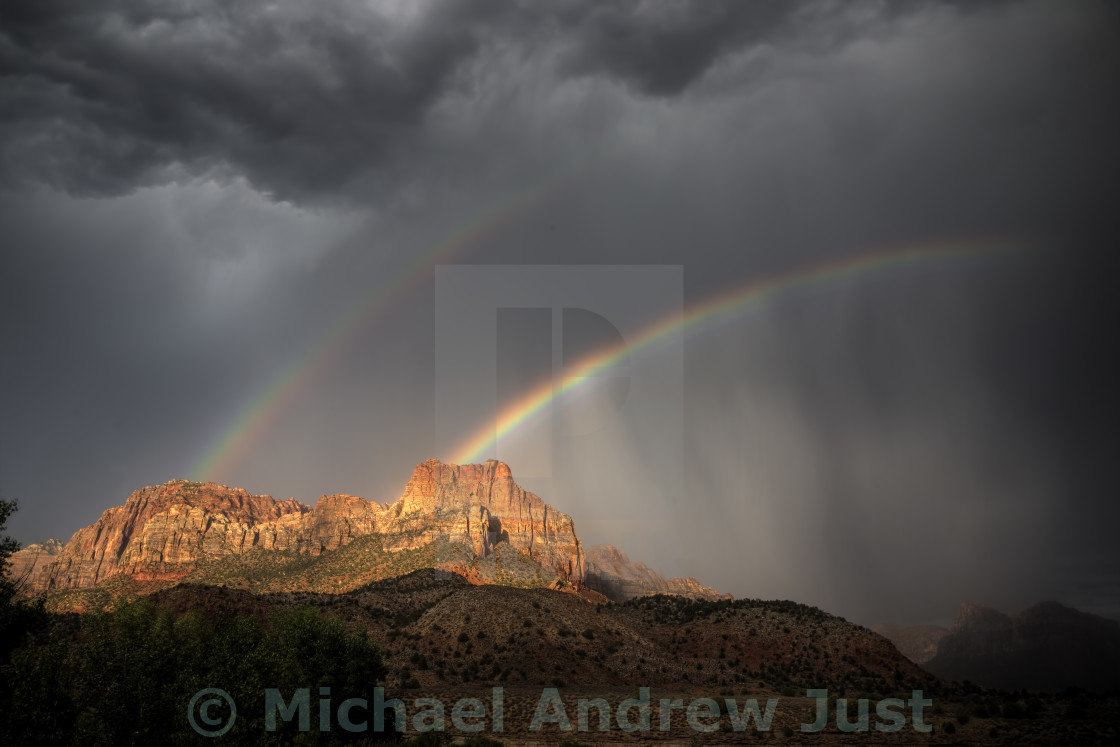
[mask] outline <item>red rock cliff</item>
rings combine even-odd
[[[32,585],[35,590],[89,586],[122,573],[141,579],[173,579],[187,575],[203,559],[239,554],[255,548],[313,554],[337,548],[361,536],[379,532],[386,551],[414,548],[439,539],[469,546],[477,556],[486,557],[500,541],[530,553],[545,569],[564,579],[583,580],[585,561],[573,521],[515,483],[508,465],[492,460],[480,465],[456,466],[430,460],[416,467],[399,500],[387,506],[350,495],[322,496],[313,509],[292,499],[281,501],[214,484],[173,481],[134,492],[123,506],[109,509],[92,526],[79,530],[51,562],[40,569]]]

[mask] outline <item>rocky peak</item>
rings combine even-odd
[[[28,545],[21,549],[22,552],[38,554],[50,556],[56,555],[61,551],[64,546],[60,540],[52,538],[40,543],[33,543]]]
[[[571,517],[551,507],[534,494],[526,491],[516,484],[509,465],[491,459],[482,464],[453,465],[430,459],[416,467],[404,489],[401,499],[389,510],[404,522],[414,515],[430,517],[429,527],[431,536],[438,532],[468,538],[474,552],[479,557],[488,556],[498,542],[504,542],[515,548],[525,550],[551,572],[564,579],[578,581],[584,577],[583,552]],[[419,540],[429,542],[429,535]]]
[[[431,459],[415,467],[400,500],[402,513],[421,511],[462,509],[472,505],[482,506],[494,513],[523,516],[535,509],[542,510],[546,504],[537,496],[524,490],[514,482],[511,470],[507,464],[492,459],[482,464],[462,465],[445,464],[436,459]]]
[[[956,621],[953,627],[954,631],[965,629],[977,632],[993,632],[1010,630],[1013,622],[1008,615],[993,609],[974,603],[965,601],[961,603]]]

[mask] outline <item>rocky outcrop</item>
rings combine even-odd
[[[933,658],[937,653],[939,641],[950,631],[946,628],[932,625],[906,626],[888,624],[881,624],[873,631],[889,639],[901,653],[916,664],[923,664]]]
[[[94,524],[76,532],[57,557],[39,576],[33,588],[39,590],[52,588],[87,587],[122,573],[144,580],[183,577],[201,558],[241,553],[255,546],[273,549],[302,549],[303,519],[311,509],[293,499],[279,502],[267,495],[253,496],[243,490],[207,483],[197,483],[179,480],[134,491],[124,505],[106,510]]]
[[[1110,689],[1115,687],[1115,674],[1120,668],[1120,623],[1070,608],[1055,602],[1042,602],[1013,617],[975,604],[963,603],[954,627],[939,641],[936,655],[925,664],[925,669],[946,679],[971,681],[984,686],[1011,689],[1060,690],[1072,686],[1090,689]]]
[[[178,579],[188,575],[201,561],[259,550],[317,555],[346,545],[356,538],[377,533],[387,551],[417,548],[439,540],[468,546],[477,557],[487,557],[499,542],[524,551],[549,573],[575,583],[583,582],[585,561],[573,521],[515,483],[508,465],[492,460],[480,465],[448,465],[432,459],[416,467],[399,500],[386,505],[347,495],[322,496],[313,509],[293,499],[282,501],[215,484],[177,480],[133,492],[124,505],[106,510],[94,525],[78,531],[52,561],[41,566],[31,587],[35,590],[91,586],[122,573],[141,581]]]
[[[616,601],[657,594],[661,594],[709,600],[731,599],[731,595],[723,595],[711,588],[703,585],[691,577],[665,579],[643,563],[631,561],[625,553],[610,545],[595,545],[587,548],[587,569],[586,582],[589,587]]]
[[[63,544],[58,539],[49,539],[44,542],[31,544],[13,553],[8,559],[7,569],[9,576],[15,583],[18,588],[33,588],[36,581],[44,569],[52,563],[63,548]]]
[[[422,546],[438,539],[469,543],[477,557],[487,557],[499,542],[525,551],[548,571],[563,579],[582,582],[585,570],[584,554],[571,517],[558,511],[515,483],[509,466],[494,459],[480,465],[449,465],[430,459],[415,468],[401,498],[386,510],[393,520],[386,525],[386,547],[391,549]]]

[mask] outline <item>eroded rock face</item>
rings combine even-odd
[[[662,594],[709,600],[730,599],[731,595],[722,595],[714,589],[703,585],[691,577],[666,579],[650,569],[644,563],[631,561],[625,553],[610,545],[594,545],[587,548],[587,585],[615,601],[624,601],[631,598],[656,594]]]
[[[516,485],[508,465],[492,460],[480,465],[456,466],[430,460],[416,467],[398,502],[383,505],[350,495],[322,496],[313,509],[293,499],[282,501],[219,485],[178,480],[133,492],[123,506],[109,509],[91,526],[78,531],[52,561],[41,566],[31,587],[35,591],[54,588],[87,587],[122,573],[140,580],[173,579],[187,576],[200,560],[240,554],[256,548],[316,555],[343,546],[356,538],[378,532],[389,551],[419,547],[440,539],[469,546],[478,557],[486,557],[499,541],[528,552],[546,570],[569,581],[583,581],[584,556],[572,519]]]
[[[435,460],[430,460],[416,467],[399,501],[389,507],[388,512],[394,515],[396,525],[388,527],[390,533],[397,531],[398,537],[386,540],[386,548],[417,547],[444,536],[454,541],[468,541],[477,556],[486,557],[497,543],[504,542],[517,549],[525,550],[548,570],[561,578],[576,581],[583,580],[585,565],[582,546],[576,534],[572,518],[545,503],[536,495],[524,490],[514,482],[510,468],[504,463],[492,459],[481,465],[448,465]]]
[[[71,587],[87,587],[123,572],[142,580],[180,577],[187,574],[201,557],[235,554],[257,546],[273,548],[298,545],[301,539],[301,520],[311,509],[293,499],[277,501],[269,496],[253,496],[242,490],[213,484],[172,481],[163,485],[144,488],[131,494],[124,505],[106,510],[94,524],[76,532],[52,563],[42,571],[33,586],[35,590]]]
[[[57,539],[49,539],[42,543],[31,544],[13,553],[8,559],[7,570],[19,588],[33,588],[36,581],[44,569],[52,563],[63,548],[63,544]]]

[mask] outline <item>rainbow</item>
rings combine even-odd
[[[790,290],[833,282],[841,279],[897,266],[1031,248],[1032,244],[1010,239],[988,239],[936,243],[862,254],[803,268],[783,275],[746,283],[706,299],[678,314],[669,315],[647,326],[631,339],[615,347],[601,350],[578,362],[573,368],[581,369],[581,376],[564,378],[558,387],[551,379],[543,382],[500,412],[495,421],[479,429],[454,451],[451,462],[455,464],[478,463],[488,452],[492,453],[499,439],[511,434],[557,399],[589,380],[587,375],[609,368],[630,353],[652,346],[670,335],[730,320],[762,301]]]
[[[405,265],[356,301],[325,336],[281,370],[253,397],[238,409],[235,415],[216,437],[188,473],[193,480],[221,479],[270,429],[279,415],[342,357],[359,334],[425,279],[427,270],[479,244],[538,207],[541,203],[572,182],[584,162],[579,162],[533,188],[523,190],[513,198],[502,201],[456,231],[427,247],[416,260]]]

